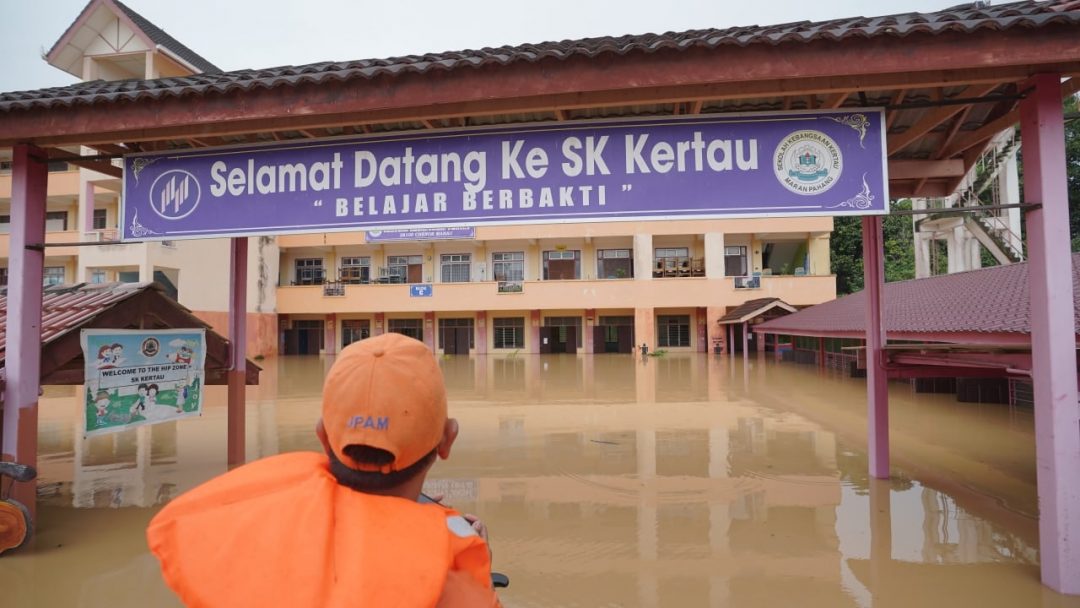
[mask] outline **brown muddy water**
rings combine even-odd
[[[879,483],[866,477],[864,384],[810,367],[700,355],[672,355],[643,362],[628,355],[443,358],[453,414],[463,429],[450,460],[435,465],[428,488],[459,509],[479,515],[490,527],[496,569],[510,575],[513,584],[500,595],[507,606],[798,606],[802,607],[1021,606],[1080,606],[1080,598],[1064,598],[1039,585],[1033,423],[1031,410],[958,403],[948,396],[916,394],[905,384],[892,384],[893,479]],[[53,387],[47,390],[40,412],[40,525],[32,550],[0,558],[0,606],[40,607],[177,606],[145,546],[144,527],[162,503],[225,469],[225,392],[212,386],[203,417],[83,440],[74,387]],[[312,431],[328,358],[285,357],[264,362],[263,385],[248,393],[248,458],[319,447]]]

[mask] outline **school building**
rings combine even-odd
[[[413,335],[440,353],[624,353],[641,344],[674,351],[706,351],[725,346],[724,328],[716,323],[730,309],[755,298],[776,297],[799,308],[835,298],[835,277],[830,274],[829,245],[831,217],[804,218],[656,221],[477,227],[440,234],[350,232],[254,238],[248,254],[248,352],[253,355],[335,353],[353,341],[390,331]],[[45,284],[157,281],[186,307],[221,331],[226,325],[229,242],[225,239],[131,243],[117,243],[121,181],[116,164],[80,162],[82,168],[70,165],[60,152],[50,165],[45,252]],[[45,56],[48,63],[81,79],[88,90],[106,81],[179,77],[221,70],[122,3],[114,0],[92,0]],[[0,150],[0,286],[7,285],[11,186],[11,150]],[[411,128],[403,124],[372,125],[373,133]],[[649,114],[649,108],[632,108],[630,114]]]

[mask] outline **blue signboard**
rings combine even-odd
[[[431,284],[414,284],[410,286],[410,297],[432,297],[433,289]]]
[[[741,114],[548,124],[385,135],[129,155],[125,157],[122,239],[151,240],[354,230],[382,231],[506,224],[808,215],[885,214],[888,204],[884,111],[864,108],[800,112]]]

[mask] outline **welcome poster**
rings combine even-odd
[[[205,329],[177,329],[173,330],[81,330],[81,343],[85,361],[85,415],[87,436],[121,431],[132,427],[201,415],[205,372]]]

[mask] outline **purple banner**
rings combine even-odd
[[[366,232],[365,239],[368,243],[404,241],[453,240],[468,240],[475,239],[475,227],[451,227],[449,228],[415,229],[393,230],[371,230]]]
[[[553,123],[524,127],[397,134],[383,137],[313,140],[268,145],[134,155],[124,158],[123,240],[154,240],[287,233],[451,227],[502,224],[772,216],[885,214],[888,201],[883,110],[832,111],[661,118],[632,121]]]

